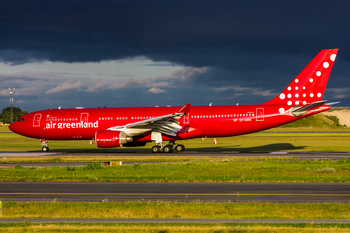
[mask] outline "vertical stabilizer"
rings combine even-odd
[[[322,99],[325,88],[338,51],[338,49],[326,49],[319,52],[319,53],[304,69],[288,86],[287,88],[276,97],[268,102],[264,103],[264,105],[284,105],[292,107],[295,106],[304,106],[314,102],[321,101]]]

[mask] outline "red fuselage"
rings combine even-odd
[[[96,131],[105,130],[117,126],[123,126],[127,124],[144,120],[176,112],[181,107],[138,107],[136,108],[104,108],[82,109],[59,109],[39,111],[27,114],[18,119],[15,123],[11,124],[10,129],[15,132],[28,137],[50,140],[80,140],[94,139]],[[282,114],[280,112],[280,106],[274,105],[255,105],[235,106],[193,106],[187,115],[178,120],[182,128],[179,132],[176,137],[162,135],[163,140],[177,140],[201,137],[223,137],[239,135],[255,132],[282,125],[319,112],[325,111],[331,109],[327,104],[316,108],[301,117],[296,117],[290,114],[288,110]],[[134,141],[151,141],[150,133],[146,133],[134,138]]]

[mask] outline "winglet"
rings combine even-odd
[[[188,114],[189,110],[190,110],[191,104],[187,104],[185,105],[178,111],[176,112],[179,113],[183,113]]]

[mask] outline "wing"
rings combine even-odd
[[[115,130],[122,131],[128,135],[133,136],[139,135],[151,131],[158,132],[164,134],[172,136],[176,136],[176,133],[182,128],[177,120],[186,115],[189,111],[191,105],[186,103],[180,110],[175,113],[170,114],[157,117],[149,119],[128,124],[121,126],[112,127],[107,130]]]

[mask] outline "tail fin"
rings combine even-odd
[[[264,103],[264,105],[274,105],[299,106],[304,106],[314,102],[321,101],[325,88],[327,84],[330,73],[338,51],[338,49],[326,49],[319,52],[319,53],[304,69],[288,86],[287,88],[276,97],[269,101]]]

